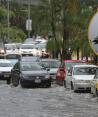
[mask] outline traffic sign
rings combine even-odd
[[[91,47],[96,55],[98,55],[98,12],[96,12],[92,18],[89,25],[88,32],[88,37]]]
[[[32,31],[32,21],[33,20],[29,19],[27,20],[26,21],[26,30],[28,31]]]

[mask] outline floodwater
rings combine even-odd
[[[21,86],[15,87],[13,87],[4,83],[0,83],[0,117],[98,117],[98,100],[96,97],[92,97],[91,94],[87,93],[75,93],[69,89],[65,89],[64,87],[59,86],[55,84],[53,84],[51,88],[38,88],[26,89],[19,87]]]

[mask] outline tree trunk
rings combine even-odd
[[[80,57],[79,54],[79,46],[77,49],[77,59],[78,61]]]

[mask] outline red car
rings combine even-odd
[[[67,74],[67,72],[73,65],[80,64],[84,64],[85,62],[86,61],[78,60],[64,60],[61,64],[57,72],[56,76],[56,80],[57,84],[62,85],[63,85],[65,79]]]

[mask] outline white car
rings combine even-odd
[[[92,79],[90,83],[91,87],[91,94],[93,94],[93,95],[98,97],[98,68],[97,71],[96,69],[97,73],[94,77],[93,80]]]
[[[13,67],[13,66],[9,60],[4,59],[0,59],[0,80],[6,80],[8,85],[9,84],[10,84],[11,77],[10,74],[11,76],[11,71]]]
[[[35,44],[22,44],[20,47],[20,51],[19,49],[20,54],[25,55],[33,55],[37,56],[38,52],[37,54],[37,50],[34,45]]]
[[[70,77],[67,77],[66,80],[66,85],[69,84],[70,84],[72,90],[73,89],[74,91],[81,90],[90,90],[91,89],[90,85],[90,81],[94,78],[95,74],[95,71],[97,67],[96,65],[90,65],[87,64],[83,65],[75,65],[73,66],[68,74]]]

